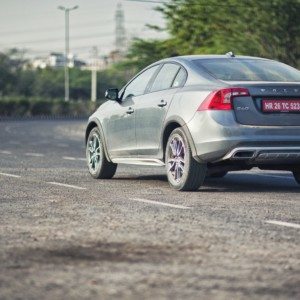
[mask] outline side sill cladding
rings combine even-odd
[[[98,127],[100,131],[101,137],[103,142],[104,150],[106,157],[109,162],[111,162],[111,161],[107,148],[107,146],[104,133],[100,122],[98,119],[94,118],[93,118],[89,120],[86,131],[85,136],[85,145],[86,147],[87,137],[88,139],[88,134],[91,129],[95,127]],[[95,124],[95,126],[90,126],[91,124]]]

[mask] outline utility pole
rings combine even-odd
[[[95,45],[92,49],[92,59],[93,59],[91,71],[91,100],[92,102],[96,102],[97,98],[97,77],[98,53],[98,49]]]
[[[69,12],[78,8],[77,4],[76,6],[69,8],[67,8],[63,6],[59,6],[58,9],[63,10],[65,13],[65,59],[64,63],[65,79],[65,100],[66,102],[69,101]]]

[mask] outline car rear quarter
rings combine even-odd
[[[199,162],[216,163],[223,161],[245,162],[249,165],[275,165],[290,169],[294,164],[300,165],[300,82],[232,81],[219,80],[210,74],[193,65],[193,60],[207,59],[207,57],[190,56],[182,59],[189,71],[189,77],[185,86],[175,96],[167,116],[167,120],[174,118],[178,113],[185,122],[185,126],[191,134],[194,151],[193,155]],[[230,91],[238,91],[237,96],[231,97],[230,109],[210,108],[205,107],[206,103],[213,93],[220,90]],[[250,57],[252,61],[260,62],[262,59]],[[217,60],[225,56],[208,57]],[[231,58],[225,57],[225,59],[246,59],[243,57]],[[239,95],[239,91],[246,91],[246,93]],[[292,106],[286,110],[284,105]]]

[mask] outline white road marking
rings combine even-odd
[[[1,150],[0,153],[2,154],[6,154],[11,155],[12,154],[11,151]]]
[[[76,160],[75,157],[72,157],[64,156],[63,159],[68,160]]]
[[[129,198],[129,200],[140,202],[141,202],[149,204],[159,205],[169,207],[183,209],[192,209],[191,207],[180,205],[172,204],[164,202],[154,201],[145,199],[137,198]]]
[[[49,184],[50,184],[64,187],[77,189],[80,190],[86,190],[86,188],[80,187],[78,186],[65,184],[56,182],[45,182]]]
[[[277,225],[289,227],[300,229],[300,224],[286,222],[273,220],[267,220],[269,221],[264,221],[267,223]]]
[[[25,153],[26,156],[40,157],[44,157],[44,154],[38,153]]]
[[[75,161],[75,160],[82,161],[86,161],[86,159],[84,158],[78,158],[74,157],[64,156],[65,157],[61,157],[66,160],[70,160]]]
[[[9,177],[19,178],[22,176],[12,174],[4,173],[0,173],[0,175],[6,176]]]

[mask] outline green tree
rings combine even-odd
[[[192,54],[223,54],[229,51],[244,55],[260,56],[280,60],[289,64],[300,67],[300,18],[298,17],[300,9],[300,0],[228,0],[222,2],[218,0],[172,0],[157,8],[164,16],[166,20],[166,29],[171,37],[165,41],[155,41],[137,40],[133,43],[129,52],[128,58],[137,62],[140,67],[159,58],[177,54],[181,55]]]

